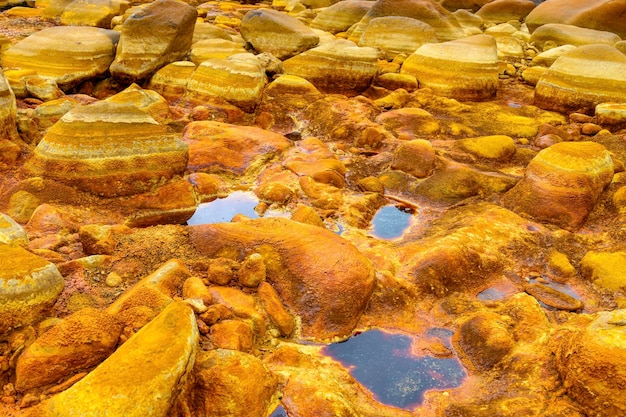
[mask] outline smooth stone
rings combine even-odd
[[[173,118],[167,100],[158,93],[149,89],[144,89],[133,82],[130,86],[116,94],[105,99],[104,101],[122,104],[131,104],[150,115],[158,122],[162,124],[167,124]]]
[[[4,244],[17,245],[26,247],[28,244],[28,236],[26,232],[23,227],[12,218],[6,214],[0,212],[0,244]]]
[[[188,169],[194,172],[227,173],[242,175],[249,171],[258,169],[261,164],[289,148],[291,144],[283,135],[252,126],[242,126],[210,121],[197,121],[188,124],[183,133],[183,141],[189,145],[189,158]]]
[[[206,307],[212,304],[212,297],[210,292],[208,288],[199,277],[193,276],[186,279],[182,287],[182,295],[184,299],[198,299],[202,301]]]
[[[227,40],[219,38],[214,38],[212,39],[206,39],[195,42],[192,46],[190,59],[194,64],[199,65],[204,61],[210,59],[226,59],[231,56],[247,52],[243,46],[239,43],[231,40]]]
[[[36,148],[28,166],[31,175],[47,177],[98,195],[109,196],[128,195],[153,190],[162,178],[169,179],[176,175],[181,175],[187,166],[188,146],[174,134],[170,133],[145,112],[130,104],[121,104],[103,101],[84,106],[75,107],[67,113],[48,131]]]
[[[375,120],[398,138],[415,138],[421,135],[429,135],[439,132],[441,127],[434,116],[426,110],[419,108],[412,108],[408,107],[381,113]]]
[[[194,32],[192,40],[192,45],[199,41],[211,39],[221,39],[230,41],[234,41],[230,34],[223,29],[219,27],[214,24],[202,21],[197,21],[194,28]]]
[[[522,79],[527,83],[533,86],[536,86],[541,78],[547,70],[547,68],[538,66],[534,66],[526,69],[522,72]]]
[[[493,0],[443,0],[439,3],[448,10],[453,12],[461,9],[470,11],[472,13],[476,13],[479,9]]]
[[[576,49],[576,46],[567,44],[555,47],[542,52],[535,56],[531,61],[533,65],[549,67],[560,57],[566,53],[572,50]]]
[[[213,100],[229,103],[240,108],[245,111],[252,112],[260,102],[267,79],[265,69],[255,56],[249,53],[235,54],[225,59],[218,59],[214,58],[203,61],[195,70],[187,82],[185,99],[198,104]]]
[[[64,288],[64,279],[55,265],[19,246],[0,244],[0,262],[4,266],[0,271],[0,334],[4,334],[16,328],[32,324],[43,319],[46,313],[54,304]]]
[[[136,417],[149,415],[153,417],[166,417],[177,395],[183,388],[193,368],[199,337],[194,312],[182,302],[173,302],[154,319],[135,334],[94,370],[71,387],[29,410],[30,416],[55,417],[110,415]]]
[[[568,24],[580,27],[612,32],[618,35],[622,38],[626,37],[626,28],[623,23],[623,17],[626,10],[626,4],[620,1],[604,0],[552,0],[541,3],[526,16],[525,22],[531,32],[544,25],[552,23]]]
[[[603,31],[583,28],[575,26],[556,23],[549,23],[538,28],[531,34],[530,41],[543,50],[548,43],[553,46],[570,45],[579,46],[593,44],[600,44],[613,45],[622,39],[614,33]]]
[[[292,315],[285,308],[279,295],[269,283],[265,282],[261,282],[257,293],[262,304],[271,321],[279,331],[282,336],[289,337],[293,332],[295,328],[295,321]]]
[[[503,319],[499,314],[492,312],[485,311],[476,313],[462,323],[454,336],[455,343],[459,346],[464,355],[468,357],[474,368],[480,371],[488,371],[498,364],[513,348],[515,344],[513,336],[509,330],[510,324]]]
[[[191,48],[195,22],[197,17],[197,11],[191,6],[179,0],[157,0],[134,12],[127,17],[119,29],[121,33],[114,61],[110,64],[110,74],[116,79],[124,83],[141,82],[147,79],[156,71],[167,64],[184,59]]]
[[[524,176],[513,188],[504,195],[502,200],[505,206],[519,213],[528,215],[540,221],[545,221],[569,230],[575,230],[582,226],[595,204],[604,188],[610,183],[614,172],[612,159],[608,151],[598,143],[580,141],[582,142],[560,142],[540,151],[530,162],[525,169]]]
[[[534,104],[541,108],[566,113],[577,112],[591,114],[597,105],[604,102],[626,102],[626,56],[612,46],[596,44],[582,46],[564,54],[556,60],[536,84]]]
[[[586,279],[603,288],[613,291],[620,290],[626,287],[626,278],[622,272],[626,266],[626,252],[610,252],[588,251],[582,259],[580,265],[581,273]]]
[[[307,80],[322,92],[330,94],[335,93],[353,95],[366,89],[371,83],[378,70],[377,63],[377,53],[375,49],[367,47],[359,47],[354,43],[344,39],[338,39],[332,42],[315,47],[287,60],[283,63],[285,74],[298,76]]]
[[[266,261],[267,280],[277,291],[284,302],[291,311],[300,316],[302,323],[302,336],[317,339],[327,339],[346,336],[352,331],[370,296],[374,285],[373,269],[369,261],[350,243],[328,230],[280,218],[262,218],[243,222],[211,224],[190,227],[190,238],[200,252],[210,257],[229,248],[261,253]],[[345,294],[340,301],[333,295],[338,293]]]
[[[90,26],[104,28],[106,29],[111,28],[111,22],[114,17],[123,14],[130,7],[130,3],[126,0],[74,0],[65,6],[59,18],[60,23],[65,26]]]
[[[399,54],[410,54],[414,52],[421,46],[426,43],[438,43],[439,41],[435,30],[428,24],[412,18],[400,16],[386,16],[372,19],[368,24],[364,32],[358,42],[358,46],[376,48],[384,52],[386,58],[392,58]]]
[[[479,158],[504,162],[510,160],[516,151],[515,141],[510,137],[505,135],[494,135],[492,136],[485,136],[474,138],[470,138],[460,139],[455,142],[459,148]]]
[[[81,371],[87,371],[101,362],[115,350],[122,330],[121,324],[110,315],[104,311],[92,308],[84,308],[66,318],[36,339],[34,343],[28,346],[20,356],[17,362],[15,388],[21,392],[55,383]]]
[[[269,9],[258,9],[247,12],[242,19],[240,29],[243,39],[252,45],[255,50],[260,53],[268,52],[282,60],[289,58],[305,51],[317,45],[319,41],[319,36],[303,23],[294,17],[278,11]]]
[[[616,310],[608,312],[601,312],[582,318],[582,325],[574,326],[565,326],[557,330],[554,337],[556,366],[563,380],[564,386],[569,396],[582,406],[586,414],[601,417],[617,416],[626,413],[626,401],[621,394],[623,386],[626,382],[626,372],[621,364],[626,360],[626,334],[623,329],[626,322],[626,310]],[[585,326],[585,321],[592,321]]]
[[[493,37],[486,35],[476,35],[467,38],[436,44],[425,44],[406,59],[401,68],[401,73],[414,75],[418,81],[421,87],[428,87],[438,94],[461,100],[485,100],[495,96],[498,86],[498,62],[496,42]]]
[[[329,32],[333,34],[346,31],[355,24],[359,22],[364,15],[368,12],[375,2],[369,1],[352,0],[350,1],[341,1],[327,7],[320,11],[311,22],[311,27]]]
[[[73,87],[86,80],[103,75],[108,69],[114,57],[115,46],[121,36],[118,32],[99,28],[74,26],[70,27],[57,26],[43,29],[18,42],[2,54],[1,61],[3,69],[18,69],[35,71],[39,76],[52,78],[63,91]]]
[[[543,284],[528,284],[524,286],[525,292],[531,295],[549,307],[567,311],[574,311],[581,310],[584,306],[581,301],[569,295]]]
[[[626,128],[626,103],[599,103],[595,109],[595,114],[598,124],[615,130]]]
[[[483,5],[475,14],[481,18],[486,22],[504,23],[510,21],[523,21],[526,17],[536,6],[534,2],[529,0],[494,0]]]
[[[173,103],[181,100],[186,92],[187,83],[196,69],[196,65],[192,62],[186,61],[177,61],[166,65],[157,71],[150,79],[147,84],[147,88],[151,89],[161,95],[169,102]]]
[[[393,159],[391,164],[391,168],[405,172],[418,178],[424,178],[432,174],[437,160],[434,148],[429,141],[421,139],[414,139],[416,140],[406,141],[399,144],[394,153]]]
[[[245,352],[251,352],[254,345],[254,335],[251,325],[243,321],[237,320],[223,320],[211,326],[211,341],[217,348]]]

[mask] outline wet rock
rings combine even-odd
[[[294,211],[291,216],[291,220],[310,225],[325,228],[325,224],[321,218],[313,208],[305,205],[299,205]]]
[[[256,51],[261,53],[268,52],[282,60],[286,59],[305,51],[317,45],[319,41],[318,35],[300,21],[290,15],[275,10],[267,9],[250,10],[242,19],[240,28],[242,37],[251,44]]]
[[[158,0],[145,6],[129,15],[119,29],[121,33],[114,61],[110,64],[110,72],[113,77],[124,83],[139,82],[144,81],[160,68],[169,63],[183,59],[190,50],[194,27],[197,16],[197,11],[187,4],[177,0]]]
[[[213,100],[226,102],[236,106],[247,112],[253,111],[260,101],[267,80],[264,68],[254,55],[247,53],[230,56],[226,59],[207,59],[200,64],[188,80],[185,99],[195,103],[201,103]]]
[[[498,87],[497,50],[495,40],[490,35],[477,35],[466,38],[437,44],[427,44],[422,46],[405,60],[400,73],[414,75],[421,86],[431,88],[435,93],[461,100],[485,100],[494,96]]]
[[[294,319],[284,307],[278,294],[270,284],[266,282],[261,282],[258,288],[258,295],[263,306],[271,321],[278,329],[281,335],[287,337],[293,333],[295,327],[295,323]]]
[[[397,169],[412,175],[418,178],[423,178],[431,175],[435,167],[436,159],[435,151],[430,142],[422,139],[418,139],[400,143],[394,153],[394,157],[391,166],[392,169]]]
[[[353,95],[366,89],[370,84],[377,72],[377,54],[374,48],[362,48],[351,42],[344,39],[337,40],[317,46],[287,60],[283,63],[285,73],[301,77],[309,81],[319,90],[326,93],[337,93]]]
[[[572,25],[581,27],[613,32],[623,38],[626,36],[626,30],[621,19],[626,9],[626,5],[620,2],[616,2],[608,0],[595,0],[591,1],[581,0],[567,1],[569,0],[562,0],[552,1],[548,2],[543,2],[528,15],[525,21],[531,33],[537,28],[543,25],[553,23],[559,23]]]
[[[240,126],[210,121],[199,121],[188,124],[183,133],[183,139],[189,146],[189,158],[188,169],[195,172],[199,171],[214,173],[228,173],[240,175],[260,169],[263,164],[291,146],[290,142],[282,135],[251,126]]]
[[[232,350],[218,349],[198,352],[190,381],[188,392],[181,401],[191,412],[196,417],[232,417],[245,415],[251,417],[263,417],[267,415],[272,398],[277,387],[277,379],[258,358],[249,354]]]
[[[626,313],[623,309],[610,312],[601,312],[583,319],[591,322],[586,325],[584,322],[577,326],[565,327],[557,332],[555,339],[556,366],[564,381],[564,386],[569,396],[578,402],[586,412],[601,417],[608,417],[622,414],[626,412],[626,402],[620,393],[626,380],[626,373],[621,365],[626,358],[626,335],[623,328],[626,323]]]
[[[17,43],[2,54],[2,69],[11,69],[34,70],[40,77],[48,77],[54,80],[62,90],[66,90],[86,80],[103,75],[108,69],[114,57],[115,46],[120,36],[118,32],[97,28],[73,26],[75,27],[50,27],[37,32]]]
[[[476,313],[470,318],[463,322],[455,336],[455,340],[465,356],[467,356],[471,363],[477,370],[482,371],[488,370],[492,368],[497,364],[513,349],[515,342],[512,335],[509,330],[510,325],[498,314],[484,311]]]
[[[288,307],[302,318],[302,336],[320,339],[345,336],[353,329],[373,289],[373,270],[369,262],[355,247],[333,233],[321,228],[278,218],[269,218],[236,223],[230,223],[196,226],[190,228],[190,236],[199,251],[209,256],[227,248],[243,254],[249,251],[261,253],[265,260],[267,271],[267,280],[272,284]],[[338,293],[344,294],[341,301],[332,295]]]
[[[64,7],[59,19],[61,24],[67,26],[90,26],[104,28],[111,28],[111,22],[114,17],[122,14],[130,7],[130,3],[125,0],[117,0],[113,1],[103,0],[76,0],[70,2]]]
[[[626,252],[610,252],[588,251],[582,259],[580,265],[581,273],[584,277],[600,287],[615,291],[626,288],[626,278],[622,272],[626,266]]]
[[[251,325],[245,322],[238,320],[223,320],[211,326],[211,339],[214,345],[219,348],[239,351],[244,352],[251,352],[254,345],[254,334]]]
[[[98,102],[87,106],[76,107],[64,115],[46,134],[35,150],[33,157],[29,163],[29,170],[32,175],[43,176],[77,187],[95,194],[106,196],[121,196],[151,190],[161,181],[182,174],[187,164],[188,152],[187,145],[174,134],[169,133],[150,116],[132,105],[107,102]]]
[[[0,244],[6,244],[24,246],[28,246],[28,237],[25,230],[14,220],[9,216],[3,213],[0,213]]]
[[[98,364],[113,352],[117,344],[122,328],[121,324],[106,312],[91,308],[85,308],[71,315],[44,333],[21,354],[17,362],[15,387],[20,392],[54,383],[79,372],[88,370]]]
[[[441,129],[440,125],[434,116],[424,109],[407,107],[382,113],[375,120],[381,124],[384,128],[392,133],[397,137],[402,139],[407,138],[416,138],[422,135],[428,135],[436,133]]]
[[[350,32],[349,39],[357,43],[372,20],[379,17],[394,16],[401,16],[415,19],[430,25],[435,31],[440,41],[447,41],[464,37],[464,33],[460,26],[456,21],[451,13],[435,2],[416,0],[377,0],[356,26]]]
[[[613,162],[608,152],[603,146],[593,142],[560,142],[542,150],[527,166],[522,180],[503,196],[504,205],[519,213],[523,213],[541,221],[546,221],[569,230],[575,230],[582,225],[593,208],[601,192],[613,177]]]
[[[344,164],[338,159],[334,155],[318,138],[308,137],[298,143],[297,150],[294,154],[284,159],[284,166],[299,176],[308,176],[317,182],[334,186],[338,188],[342,188],[346,186],[345,175],[347,170]]]
[[[193,366],[198,342],[198,334],[195,317],[192,310],[182,302],[174,302],[164,310],[153,320],[127,341],[97,368],[71,387],[30,410],[30,416],[70,416],[94,414],[112,414],[132,417],[149,415],[165,417],[176,397],[183,387]],[[146,366],[146,360],[150,361],[150,366]]]
[[[370,1],[351,0],[353,1],[340,1],[324,9],[315,17],[311,23],[311,27],[329,32],[335,34],[346,31],[355,24],[359,22],[363,16],[367,13],[374,3]]]
[[[456,142],[459,148],[479,158],[490,160],[495,160],[504,162],[510,160],[516,151],[515,141],[511,137],[503,135],[495,135],[493,136],[486,136],[474,138],[459,139]]]
[[[372,19],[368,24],[358,42],[359,46],[376,48],[384,52],[387,58],[392,58],[401,53],[410,54],[422,45],[426,43],[438,43],[438,38],[434,29],[429,25],[418,20],[407,17],[399,16],[386,16]]]
[[[613,45],[621,40],[616,34],[610,32],[588,29],[571,25],[553,23],[541,26],[535,30],[530,38],[530,42],[532,42],[542,49],[548,49],[548,45],[551,47],[566,45],[583,46],[581,45],[600,44]]]
[[[524,21],[525,17],[535,8],[535,2],[528,0],[495,0],[485,4],[475,13],[486,22],[502,23],[514,20],[517,21]]]
[[[261,314],[261,310],[257,307],[257,301],[254,296],[245,293],[237,288],[217,286],[210,286],[209,289],[214,303],[225,306],[231,313],[235,317],[251,322],[255,334],[261,336],[265,333],[266,327],[265,321]],[[240,325],[231,325],[235,327]]]
[[[57,299],[64,287],[64,279],[54,264],[18,246],[0,244],[0,260],[3,267],[0,271],[0,334],[4,334],[13,329],[34,323],[42,319]]]

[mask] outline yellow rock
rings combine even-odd
[[[217,38],[206,39],[195,42],[192,46],[191,53],[191,60],[194,64],[199,65],[204,61],[210,59],[225,59],[231,56],[247,52],[243,46],[240,43],[229,40]]]
[[[123,14],[130,6],[130,2],[126,0],[75,0],[66,5],[60,16],[60,23],[67,26],[73,25],[78,26],[92,26],[110,29],[112,17]]]
[[[516,148],[514,140],[511,137],[503,135],[496,135],[492,136],[486,136],[474,138],[460,139],[456,141],[457,145],[462,149],[478,157],[492,160],[505,161],[509,160],[516,153]]]
[[[401,53],[411,54],[422,45],[426,43],[438,43],[439,40],[435,31],[431,26],[423,22],[409,17],[397,16],[386,16],[372,19],[368,24],[358,42],[358,46],[371,47],[377,48],[385,52],[385,58],[392,58]]]
[[[626,269],[626,252],[604,252],[588,251],[581,261],[581,272],[585,278],[590,280],[599,286],[614,291],[626,288],[626,276],[624,272]]]
[[[346,31],[355,24],[359,22],[363,16],[367,13],[375,2],[367,1],[354,0],[349,2],[341,1],[327,7],[320,11],[316,16],[311,23],[312,28],[320,29],[335,34]]]
[[[131,104],[120,104],[113,102],[97,102],[90,105],[76,107],[64,115],[46,134],[35,150],[33,157],[29,162],[30,172],[36,176],[44,176],[80,188],[98,195],[113,196],[133,194],[151,190],[161,181],[183,173],[187,165],[188,147],[174,134],[169,133],[150,116]]]
[[[188,61],[176,61],[165,66],[157,71],[150,79],[147,85],[149,89],[154,90],[170,102],[176,102],[182,99],[185,94],[188,82],[192,75],[196,69],[196,65]]]
[[[17,111],[16,98],[11,87],[4,76],[2,69],[0,69],[0,140],[12,140],[17,138],[18,136],[16,121]]]
[[[74,86],[85,80],[104,74],[108,69],[114,57],[114,49],[119,37],[119,32],[97,28],[73,26],[69,27],[58,26],[44,29],[33,34],[14,45],[2,54],[2,68],[7,69],[13,69],[32,70],[42,77],[49,77],[55,80],[61,89],[65,90]]]
[[[129,87],[118,93],[105,99],[104,101],[122,104],[131,104],[150,115],[157,121],[162,124],[167,124],[171,119],[171,114],[168,102],[161,95],[154,91],[142,88],[136,84],[132,83]]]
[[[40,257],[18,246],[0,244],[0,263],[2,267],[0,271],[0,334],[6,333],[14,328],[31,324],[43,318],[49,308],[53,306],[64,287],[64,280],[55,265]]]
[[[30,416],[52,417],[97,416],[110,415],[132,417],[165,417],[183,386],[193,366],[199,337],[194,312],[183,302],[174,302],[120,347],[106,360],[84,378],[65,391],[60,393],[30,410]]]
[[[614,33],[583,28],[572,25],[553,23],[543,25],[535,30],[531,36],[530,41],[538,47],[542,49],[547,49],[547,45],[553,46],[571,45],[578,46],[594,44],[598,44],[613,45],[622,39]]]
[[[4,213],[0,213],[0,244],[11,244],[23,246],[28,246],[28,237],[25,230],[14,220],[10,217]]]

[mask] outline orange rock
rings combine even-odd
[[[333,337],[344,337],[352,331],[372,292],[374,283],[373,269],[370,263],[354,246],[328,230],[279,218],[268,218],[235,223],[225,223],[194,226],[189,228],[191,240],[201,253],[210,256],[226,249],[233,249],[243,254],[257,252],[263,255],[267,270],[267,279],[278,292],[289,309],[302,318],[302,336],[328,340]],[[344,294],[340,299],[335,294]]]
[[[231,259],[219,257],[211,260],[207,273],[209,282],[216,284],[222,285],[226,285],[235,277],[236,271],[239,267],[239,263]]]
[[[182,289],[182,295],[184,299],[199,299],[203,302],[206,307],[212,304],[212,297],[210,291],[199,277],[192,276],[194,277],[187,278],[183,284]]]
[[[88,370],[98,364],[113,352],[117,344],[122,328],[121,324],[106,312],[91,308],[85,308],[69,316],[42,335],[20,355],[16,368],[16,389],[21,392],[51,384],[81,371]]]
[[[381,113],[376,119],[384,128],[391,132],[399,138],[403,137],[416,138],[422,135],[428,135],[438,133],[441,127],[439,123],[432,114],[425,110],[420,108],[414,108],[408,107]]]
[[[158,93],[170,102],[176,102],[182,99],[186,92],[186,87],[189,80],[196,69],[196,65],[188,61],[177,61],[166,65],[158,70],[149,80],[147,87]]]
[[[391,166],[392,169],[397,169],[412,175],[418,178],[423,178],[431,175],[435,167],[436,159],[435,152],[430,142],[422,139],[417,139],[411,141],[403,142],[396,148]]]
[[[295,323],[293,317],[286,310],[278,294],[270,284],[266,282],[262,282],[258,288],[258,295],[264,307],[272,322],[278,329],[281,335],[287,337],[291,335],[295,327]]]
[[[237,272],[238,281],[243,286],[252,288],[256,287],[266,279],[266,268],[262,256],[257,253],[253,253],[246,258]]]
[[[151,190],[163,178],[168,179],[177,174],[182,174],[187,164],[188,151],[187,146],[175,135],[169,133],[150,116],[132,105],[107,102],[97,102],[90,105],[75,107],[63,116],[46,134],[35,150],[28,167],[32,175],[43,176],[101,195],[110,196],[126,195]]]
[[[254,337],[252,329],[250,325],[240,320],[225,320],[211,326],[211,339],[214,345],[222,349],[227,349],[245,352],[250,352],[254,345]]]
[[[488,370],[492,368],[498,363],[511,351],[514,346],[515,342],[509,330],[509,324],[503,320],[501,316],[495,313],[489,312],[478,312],[462,324],[455,336],[455,341],[461,349],[464,355],[467,356],[471,363],[477,370],[482,371]]]
[[[291,144],[284,136],[255,127],[247,126],[238,126],[224,123],[209,121],[199,121],[188,124],[183,133],[183,139],[189,146],[189,170],[218,173],[223,172],[240,175],[244,174],[249,170],[258,170],[259,165],[274,155],[287,149]]]

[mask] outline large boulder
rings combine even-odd
[[[626,5],[623,1],[605,0],[549,0],[541,3],[527,15],[525,22],[532,33],[536,28],[549,23],[562,23],[587,28],[613,32],[623,38],[626,37],[626,27],[623,20],[626,9]]]
[[[0,244],[0,262],[3,266],[0,270],[0,336],[16,328],[34,323],[44,318],[46,313],[54,304],[64,288],[64,279],[55,265],[19,246]]]
[[[311,23],[311,27],[323,30],[334,34],[346,31],[352,26],[360,21],[363,16],[367,13],[374,3],[371,1],[352,0],[348,1],[340,1],[320,11]]]
[[[501,198],[505,206],[521,214],[528,215],[540,221],[548,222],[569,230],[576,230],[583,224],[595,205],[603,189],[611,182],[614,172],[613,161],[609,152],[600,144],[593,142],[559,142],[539,152],[526,167],[523,178]]]
[[[61,89],[65,90],[73,87],[85,80],[104,75],[114,58],[115,47],[120,37],[119,33],[115,31],[91,27],[65,26],[45,28],[33,34],[12,46],[2,54],[2,68],[6,70],[13,69],[32,70],[41,76],[53,79]]]
[[[244,39],[251,44],[254,49],[261,53],[267,52],[282,60],[298,54],[318,44],[319,40],[319,36],[302,22],[293,17],[275,10],[267,9],[260,9],[250,11],[243,17],[240,28],[241,34]]]
[[[284,62],[284,73],[291,75],[295,75],[307,80],[324,93],[338,93],[354,95],[368,88],[377,72],[377,53],[375,49],[367,47],[359,47],[354,43],[344,39],[339,39],[332,42],[326,43],[302,53],[289,59]]]
[[[496,43],[493,37],[486,35],[475,35],[467,38],[436,44],[426,44],[417,49],[412,55],[408,57],[402,66],[401,73],[415,76],[421,86],[431,88],[435,93],[451,97],[460,100],[484,100],[493,97],[496,93],[498,86],[498,60]]]
[[[579,46],[593,44],[599,44],[614,45],[622,39],[619,36],[610,32],[578,27],[573,25],[569,25],[556,23],[552,23],[541,26],[534,31],[529,40],[539,48],[544,49],[552,48],[556,46],[569,45]]]
[[[130,3],[125,0],[74,0],[64,7],[59,19],[61,24],[68,26],[91,26],[105,28],[110,28],[113,17],[124,13],[130,7]]]
[[[439,40],[435,31],[430,25],[412,18],[400,16],[386,16],[372,19],[367,26],[363,34],[358,42],[359,46],[372,47],[382,50],[387,56],[392,58],[401,53],[410,54],[414,52],[421,46],[426,43],[438,43]]]
[[[54,126],[50,128],[41,142],[37,146],[29,163],[29,170],[35,176],[41,176],[59,181],[99,195],[114,196],[133,194],[151,190],[161,181],[183,173],[187,165],[188,147],[174,134],[170,133],[145,112],[130,104],[121,104],[113,102],[97,102],[90,105],[76,107],[64,115]]]
[[[592,114],[597,105],[604,102],[626,102],[626,56],[613,46],[598,44],[581,46],[574,50],[567,52],[557,59],[547,71],[541,77],[535,88],[535,105],[541,108],[565,113],[578,112]]]
[[[529,0],[494,0],[483,5],[476,14],[486,22],[497,23],[504,23],[512,20],[523,21],[524,19],[536,6],[534,2]]]
[[[95,415],[111,415],[133,417],[147,416],[158,417],[166,417],[176,397],[182,390],[193,367],[199,338],[195,315],[189,306],[181,302],[174,302],[114,352],[111,356],[85,377],[70,388],[29,410],[27,416],[38,417],[63,417]]]
[[[208,256],[227,253],[245,255],[255,252],[261,253],[265,261],[267,278],[290,310],[300,316],[302,325],[301,333],[306,338],[325,339],[348,336],[355,326],[369,299],[374,287],[374,271],[370,262],[350,243],[328,230],[280,218],[264,218],[242,222],[211,224],[189,227],[190,238],[200,252]]]
[[[133,13],[124,21],[120,28],[121,35],[114,60],[110,67],[110,72],[113,77],[125,83],[138,82],[144,81],[151,75],[166,64],[184,59],[191,47],[195,22],[197,17],[197,12],[195,8],[179,0],[158,0],[148,4],[140,10]]]

